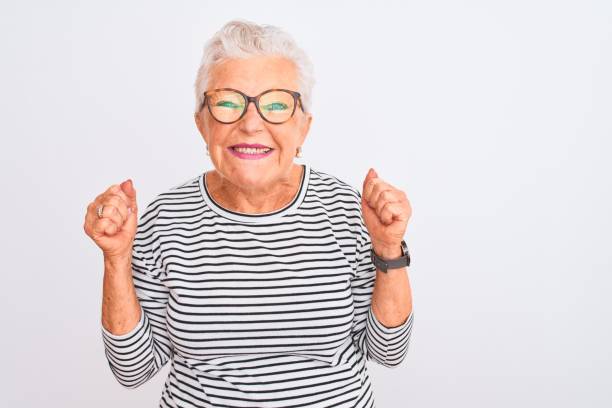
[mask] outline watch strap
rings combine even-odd
[[[405,267],[410,265],[410,257],[407,246],[406,242],[402,239],[401,246],[403,255],[398,258],[392,259],[386,259],[379,257],[371,247],[371,257],[372,261],[377,268],[386,273],[388,269],[393,269]]]

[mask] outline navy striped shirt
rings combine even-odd
[[[406,356],[412,329],[413,313],[397,327],[385,327],[374,315],[370,304],[377,271],[369,256],[371,242],[361,214],[361,192],[337,178],[302,164],[303,170],[300,187],[294,199],[283,208],[270,213],[248,214],[227,210],[214,201],[207,188],[204,172],[156,196],[139,218],[132,254],[132,275],[141,308],[141,321],[127,334],[115,335],[101,327],[108,365],[118,382],[128,388],[135,388],[149,380],[169,361],[171,366],[160,399],[161,407],[375,407],[374,394],[366,364],[370,360],[388,367],[398,366]]]

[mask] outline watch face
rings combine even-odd
[[[410,266],[410,262],[411,260],[407,245],[405,241],[403,239],[401,244],[404,252],[404,256],[406,256],[406,266]]]

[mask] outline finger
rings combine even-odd
[[[106,192],[97,196],[95,200],[88,205],[84,228],[86,232],[89,230],[93,230],[93,226],[96,221],[100,219],[98,215],[98,208],[103,204],[102,213],[102,218],[110,218],[119,228],[126,222],[133,211],[127,205],[125,200],[128,199],[124,192],[120,191],[119,185],[115,185],[108,188]],[[119,193],[113,193],[113,191],[118,191],[119,188]]]
[[[371,198],[372,192],[376,185],[379,183],[383,182],[383,180],[379,178],[371,177],[366,177],[366,179],[364,182],[363,193],[363,197],[367,203],[371,206]]]
[[[376,185],[369,198],[370,202],[370,206],[373,208],[379,208],[383,205],[385,200],[389,200],[393,202],[398,201],[399,197],[394,188],[387,183],[383,183]]]
[[[93,211],[96,212],[98,207],[103,203],[107,195],[112,192],[115,191],[118,185],[112,185],[103,192],[97,195],[93,201],[88,205],[88,213]]]
[[[92,201],[87,207],[87,211],[85,219],[86,229],[88,228],[93,231],[93,227],[96,221],[100,219],[98,215],[98,207],[101,205],[99,201]],[[103,209],[104,214],[109,214],[107,209]],[[98,196],[101,197],[102,195]]]
[[[136,190],[131,179],[129,179],[120,184],[120,189],[123,194],[124,195],[129,206],[131,206],[135,212],[137,208],[136,195]]]
[[[384,182],[383,180],[379,178],[374,178],[376,179],[372,179],[366,188],[366,199],[368,203],[372,208],[376,200],[373,199],[373,195],[377,190],[377,186]]]
[[[131,200],[126,193],[122,191],[119,184],[114,184],[107,188],[107,190],[100,194],[88,205],[85,217],[84,228],[85,232],[89,234],[93,229],[94,224],[100,219],[97,212],[99,206],[103,205],[109,207],[113,206],[117,209],[107,208],[103,208],[103,216],[105,217],[111,214],[110,217],[116,224],[121,225],[125,222],[131,213],[136,211],[136,206],[131,210],[128,204]]]
[[[137,212],[136,191],[132,184],[131,179],[127,179],[127,180],[119,184],[112,185],[107,192],[107,194],[115,194],[120,196],[131,210],[133,212]]]
[[[96,221],[93,225],[93,231],[94,235],[99,236],[105,235],[112,236],[116,234],[120,230],[119,226],[115,223],[109,218],[101,218]]]
[[[118,184],[114,184],[110,186],[101,194],[100,194],[99,198],[101,198],[110,193],[112,193],[116,192],[120,185]]]
[[[362,186],[362,197],[365,199],[369,193],[368,192],[369,187],[368,187],[371,181],[371,180],[375,178],[375,171],[371,168],[370,168],[367,173]]]
[[[362,196],[364,196],[365,195],[366,187],[370,180],[375,177],[375,173],[373,169],[371,168],[370,168],[367,173],[365,178],[364,179],[362,187]]]
[[[113,186],[109,192],[108,191],[107,195],[116,195],[120,196],[128,208],[129,207],[133,207],[132,210],[135,211],[135,198],[126,193],[122,187],[121,187],[124,183],[120,184],[118,184]],[[132,193],[135,194],[135,191]]]
[[[130,211],[128,205],[124,199],[120,195],[116,194],[108,194],[101,204],[105,205],[104,210],[106,212],[106,206],[113,206],[119,213],[121,217],[123,223],[128,219]],[[109,209],[109,213],[112,214],[111,210]]]
[[[87,206],[87,211],[86,211],[84,227],[85,231],[89,234],[89,231],[93,230],[93,225],[96,219],[97,219],[96,210],[96,202],[94,201]]]
[[[388,203],[379,211],[377,211],[377,214],[381,223],[384,225],[388,225],[392,223],[393,221],[393,215],[389,209],[387,208],[389,203]]]
[[[380,220],[386,225],[388,225],[395,221],[404,221],[408,219],[408,213],[403,203],[401,202],[387,202],[381,209],[377,214],[378,214]]]
[[[103,219],[108,218],[119,226],[123,225],[125,221],[121,213],[114,204],[107,203],[103,205],[101,212],[101,216],[99,217],[96,211],[96,217],[99,219]]]
[[[89,222],[91,203],[87,206],[86,213],[84,218],[84,222],[83,226],[85,233],[89,235],[89,226],[90,228]]]

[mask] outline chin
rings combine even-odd
[[[238,184],[241,184],[249,186],[265,185],[267,183],[268,177],[271,173],[271,169],[265,168],[267,167],[256,168],[252,166],[247,166],[247,167],[239,169],[233,172],[233,174],[237,180]]]

